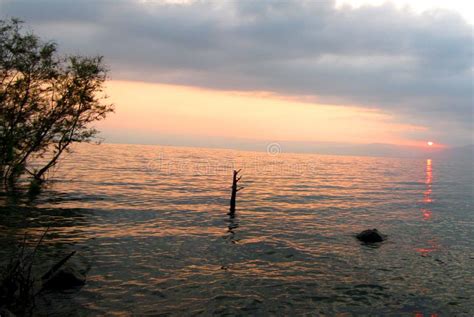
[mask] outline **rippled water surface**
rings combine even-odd
[[[84,145],[75,149],[51,176],[55,180],[36,201],[19,201],[3,198],[0,215],[1,253],[4,258],[15,241],[26,232],[34,235],[51,226],[41,250],[44,263],[49,263],[73,250],[78,251],[74,261],[88,270],[86,285],[79,291],[55,294],[53,300],[45,300],[38,308],[40,314],[55,315],[220,315],[299,315],[358,316],[362,315],[399,316],[472,316],[474,312],[474,233],[472,162],[438,161],[434,159],[409,159],[254,153],[224,150],[122,145]],[[244,190],[239,192],[236,218],[227,216],[232,170],[242,168]],[[388,235],[389,240],[377,246],[360,245],[353,235],[361,230],[375,227]]]

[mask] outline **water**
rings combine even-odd
[[[44,266],[74,249],[78,251],[73,261],[88,269],[86,285],[79,291],[51,294],[38,305],[38,313],[50,315],[212,315],[303,315],[353,316],[366,315],[395,316],[471,316],[474,312],[474,232],[472,163],[418,159],[409,159],[254,153],[225,150],[122,145],[80,145],[51,175],[55,180],[38,199],[32,202],[3,199],[0,216],[1,252],[4,256],[25,232],[37,236],[49,225],[50,230],[40,251]],[[236,218],[227,216],[232,168],[242,168],[244,190],[239,192]],[[390,237],[379,246],[361,245],[353,236],[361,230],[376,227]]]

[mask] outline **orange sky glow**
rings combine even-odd
[[[111,136],[121,131],[140,134],[147,133],[186,136],[236,138],[255,140],[272,140],[314,142],[379,143],[426,146],[426,142],[414,141],[403,137],[404,133],[427,130],[423,127],[398,123],[393,117],[376,110],[357,107],[325,105],[306,102],[287,97],[264,92],[250,92],[220,91],[182,86],[126,81],[108,81],[106,93],[110,96],[109,100],[116,105],[116,113],[100,124],[99,128]]]

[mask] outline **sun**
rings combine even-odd
[[[427,145],[431,147],[432,146],[435,144],[431,141],[429,141],[428,140]]]

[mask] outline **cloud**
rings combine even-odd
[[[54,38],[67,52],[104,55],[112,70],[112,78],[189,85],[218,89],[270,91],[285,95],[310,97],[320,102],[377,108],[397,116],[406,122],[425,125],[444,142],[459,143],[472,143],[473,101],[473,27],[455,13],[443,10],[430,11],[418,14],[389,5],[335,8],[333,1],[212,1],[198,1],[181,4],[154,1],[122,0],[107,1],[65,0],[0,0],[0,8],[3,16],[18,16],[47,38]]]

